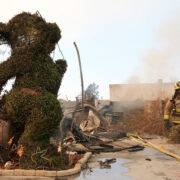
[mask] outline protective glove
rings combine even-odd
[[[165,119],[164,122],[164,124],[167,130],[168,128],[168,131],[171,127],[171,124],[169,120],[170,119]]]

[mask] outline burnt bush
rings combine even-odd
[[[138,133],[140,134],[144,133],[158,135],[166,136],[169,134],[164,126],[163,112],[164,106],[165,103],[163,101],[159,100],[154,100],[156,101],[147,101],[142,108],[133,109],[133,110],[123,113],[122,123],[116,124],[113,128],[119,129],[128,132]]]

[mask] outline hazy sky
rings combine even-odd
[[[158,78],[162,78],[166,81],[172,81],[180,79],[180,75],[178,71],[180,55],[180,0],[50,0],[7,0],[1,2],[0,11],[0,22],[7,22],[15,15],[24,11],[34,13],[38,10],[47,22],[56,22],[59,26],[62,32],[62,39],[58,42],[68,64],[68,68],[61,85],[59,94],[59,98],[65,98],[66,96],[70,99],[74,99],[81,91],[80,79],[78,62],[76,52],[73,43],[75,41],[79,48],[81,56],[84,79],[85,89],[90,83],[94,82],[99,85],[100,96],[104,98],[109,98],[109,84],[129,83],[138,82],[156,82]],[[55,55],[55,60],[62,57],[56,48]],[[3,61],[7,55],[0,55],[0,60]]]

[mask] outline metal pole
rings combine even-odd
[[[81,83],[82,97],[82,107],[84,107],[84,87],[83,78],[82,69],[80,55],[78,48],[76,44],[76,42],[74,42],[74,44],[77,54],[79,63],[80,75],[81,79]]]

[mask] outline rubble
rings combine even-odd
[[[107,169],[111,168],[111,165],[109,164],[117,162],[116,161],[116,159],[114,158],[110,159],[106,159],[103,163],[103,161],[99,161],[100,165],[101,170],[102,169],[106,168]]]
[[[4,169],[11,169],[13,165],[14,164],[10,161],[7,161],[4,166]]]
[[[96,107],[91,104],[84,104],[84,108],[83,110],[81,106],[77,106],[72,114],[72,118],[66,118],[66,117],[61,121],[60,130],[60,137],[62,145],[67,148],[68,151],[74,151],[79,153],[86,152],[98,153],[103,152],[116,152],[120,151],[127,150],[131,152],[142,150],[144,149],[144,147],[139,145],[138,144],[138,143],[135,144],[130,141],[127,144],[127,139],[126,132],[108,132],[108,129],[106,121],[99,112],[96,108]],[[116,146],[115,142],[119,141],[121,138],[121,146]],[[70,134],[69,132],[71,132],[71,136],[67,135]],[[123,143],[125,139],[126,143]]]

